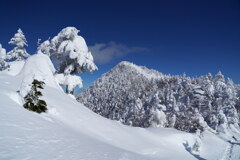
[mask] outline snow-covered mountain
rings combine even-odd
[[[25,61],[12,62],[8,71],[0,72],[0,160],[24,160],[28,159],[41,160],[45,159],[50,160],[100,160],[163,160],[167,159],[171,160],[182,159],[194,160],[199,159],[208,159],[215,160],[231,158],[236,159],[240,156],[238,152],[240,148],[237,142],[227,135],[217,136],[215,133],[208,131],[201,133],[188,133],[169,128],[142,128],[126,126],[118,122],[107,119],[93,112],[62,91],[53,76],[54,70],[52,63],[47,55],[37,54],[32,56]],[[23,100],[24,90],[27,90],[29,82],[32,78],[44,81],[46,84],[42,90],[43,98],[47,104],[48,112],[39,114],[25,109],[23,106]],[[236,131],[231,133],[238,139],[240,139]],[[153,73],[149,71],[149,76]],[[231,143],[227,142],[229,139]]]
[[[78,100],[95,112],[107,118],[120,121],[124,124],[141,127],[157,126],[170,127],[189,132],[194,132],[198,129],[202,131],[206,129],[211,129],[215,131],[227,134],[229,130],[239,130],[240,91],[238,86],[229,78],[226,80],[220,72],[213,76],[210,74],[197,78],[190,78],[185,75],[177,76],[163,75],[162,73],[140,66],[127,62],[121,62],[109,72],[105,74],[91,86],[79,95]]]

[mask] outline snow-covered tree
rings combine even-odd
[[[191,148],[191,153],[197,155],[199,155],[200,150],[202,142],[201,139],[201,131],[199,130],[197,130],[195,134],[196,137],[193,145]]]
[[[2,49],[2,45],[0,43],[0,71],[1,71],[7,68],[7,64],[5,60],[6,58],[6,51],[3,47]]]
[[[20,28],[14,36],[9,42],[9,44],[15,45],[16,47],[12,50],[7,53],[7,57],[9,60],[13,60],[16,59],[18,61],[22,60],[27,57],[29,57],[29,55],[24,47],[25,46],[27,46],[27,42],[25,36]]]
[[[151,125],[151,126],[156,127],[165,127],[165,126],[167,122],[165,113],[163,111],[167,110],[166,109],[166,106],[160,104],[160,101],[158,95],[160,93],[156,93],[152,98],[151,102],[150,103],[150,113],[152,114],[151,123],[150,121]]]
[[[70,75],[70,74],[64,76],[64,74],[56,74],[55,77],[57,81],[59,84],[64,86],[66,90],[67,95],[68,94],[70,94],[68,93],[73,94],[73,92],[74,88],[78,86],[80,89],[82,86],[82,79],[78,76],[74,75]]]
[[[4,60],[6,57],[6,49],[3,48],[1,44],[0,45],[0,58]]]
[[[191,120],[190,125],[191,125],[190,128],[190,132],[203,131],[208,127],[207,124],[204,119],[202,115],[202,113],[201,115],[197,108],[195,108],[195,111],[193,112],[196,112],[192,115],[193,116],[188,118]]]
[[[60,33],[51,40],[51,44],[52,48],[51,53],[51,58],[56,59],[58,64],[57,67],[57,73],[63,73],[65,77],[71,74],[75,74],[87,72],[92,72],[97,69],[97,67],[94,63],[93,61],[93,57],[90,51],[89,51],[85,41],[84,38],[78,35],[79,31],[74,27],[68,27],[63,29]],[[71,91],[69,87],[67,93],[72,93],[72,89]],[[66,84],[67,86],[72,85],[70,84]],[[70,82],[72,81],[67,81]]]
[[[39,90],[39,89],[43,89],[43,85],[46,84],[42,81],[39,81],[35,79],[34,80],[32,83],[32,85],[31,89],[24,98],[25,104],[22,106],[27,109],[38,113],[45,112],[47,111],[47,107],[46,107],[47,105],[45,101],[38,98],[43,95],[42,94]]]
[[[165,113],[160,109],[155,109],[157,110],[152,110],[153,118],[151,124],[151,126],[156,127],[165,127],[165,126],[167,122]]]
[[[222,110],[221,109],[218,113],[219,124],[217,130],[218,131],[223,133],[227,133],[228,127],[228,122],[226,116]]]
[[[219,122],[219,120],[216,114],[217,113],[213,113],[209,114],[207,121],[209,126],[210,127],[214,130],[218,130],[217,129]]]
[[[238,86],[235,86],[237,94],[236,108],[240,118],[240,85],[236,85]],[[240,127],[240,122],[239,125]]]
[[[50,56],[50,54],[51,48],[52,50],[51,44],[49,40],[43,41],[45,42],[40,43],[40,39],[38,42],[37,54],[39,51],[40,51],[45,54],[49,56]]]
[[[93,61],[93,57],[90,51],[89,51],[85,41],[82,37],[78,35],[79,31],[74,27],[68,27],[63,29],[60,33],[51,40],[52,46],[53,44],[53,52],[51,56],[58,59],[60,63],[59,66],[58,71],[59,73],[72,74],[87,72],[92,72],[97,69],[97,67],[94,63]]]
[[[174,128],[176,121],[176,115],[171,113],[172,114],[167,115],[168,119],[168,127],[173,128]]]

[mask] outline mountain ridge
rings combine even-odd
[[[221,72],[218,72],[214,77],[210,74],[194,78],[188,77],[184,74],[180,76],[163,75],[162,73],[155,70],[149,69],[143,66],[138,66],[130,62],[124,61],[118,64],[108,72],[104,74],[89,87],[82,92],[77,99],[95,112],[107,118],[121,121],[124,124],[142,127],[148,127],[152,125],[151,121],[158,121],[156,123],[161,126],[172,127],[182,130],[189,131],[193,131],[197,129],[202,129],[208,127],[217,131],[226,129],[226,126],[232,124],[239,129],[239,116],[237,116],[240,106],[239,98],[240,94],[239,85],[233,83],[231,79],[225,79]],[[223,122],[219,119],[225,119],[225,115],[229,124],[224,127],[225,129],[220,129]],[[160,121],[161,117],[165,117],[163,121],[168,121],[164,126]],[[196,121],[198,122],[193,122],[188,118],[192,116],[199,117],[192,121]],[[179,120],[182,121],[187,124],[176,124]],[[194,123],[195,129],[191,128],[191,123]],[[174,120],[174,124],[169,124]],[[175,118],[177,115],[177,121]],[[177,113],[178,111],[182,114]]]
[[[160,72],[156,70],[152,69],[148,69],[147,67],[143,66],[139,66],[131,62],[125,61],[123,61],[119,63],[113,68],[114,71],[114,68],[123,67],[131,67],[131,68],[136,70],[137,72],[138,70],[138,73],[142,74],[148,78],[150,79],[153,78],[162,78],[163,74]]]

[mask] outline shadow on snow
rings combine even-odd
[[[191,148],[187,142],[183,143],[183,145],[186,151],[187,151],[193,156],[197,159],[200,160],[208,160],[206,159],[205,159],[196,154],[195,154],[191,152]]]

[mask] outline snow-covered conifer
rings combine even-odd
[[[53,45],[53,52],[51,56],[54,58],[58,59],[60,63],[58,70],[59,73],[63,73],[70,74],[80,73],[87,72],[92,72],[97,69],[97,67],[94,63],[93,61],[93,57],[90,51],[89,51],[85,41],[84,38],[78,35],[79,31],[74,27],[68,27],[63,29],[60,33],[51,40],[51,44]],[[66,68],[69,68],[68,69],[67,73],[66,72]]]
[[[151,121],[151,126],[156,127],[165,127],[165,126],[167,123],[167,121],[165,113],[163,111],[167,110],[166,109],[166,106],[160,104],[159,93],[156,93],[152,98],[149,104],[151,117],[150,119]]]
[[[50,56],[50,52],[52,48],[51,45],[50,41],[48,40],[45,41],[41,43],[39,42],[41,41],[38,41],[38,45],[37,52],[41,51],[43,53],[49,56]]]
[[[219,124],[217,130],[218,131],[224,133],[226,133],[228,129],[228,127],[227,122],[228,124],[226,116],[222,110],[219,110],[218,114]]]
[[[64,85],[67,94],[73,94],[73,89],[78,86],[80,89],[82,86],[82,79],[78,76],[74,75],[70,75],[70,74],[64,76],[64,74],[56,74],[55,77],[57,81],[60,85]]]
[[[74,27],[66,27],[56,36],[51,40],[51,44],[52,48],[51,57],[56,59],[57,61],[58,59],[57,73],[63,73],[65,77],[71,74],[76,74],[86,72],[92,72],[97,69],[97,67],[94,63],[93,61],[93,57],[90,51],[89,51],[85,41],[84,38],[78,35],[79,31]],[[66,92],[72,93],[72,91],[70,90]]]
[[[0,45],[0,59],[3,59],[3,61],[6,57],[6,49],[3,48],[1,44]]]
[[[18,61],[22,60],[27,57],[29,57],[29,55],[24,47],[25,46],[27,46],[27,42],[25,36],[20,28],[14,36],[9,42],[9,44],[15,45],[16,47],[12,50],[7,53],[7,57],[9,60],[13,60],[16,59]]]
[[[2,45],[0,43],[0,71],[1,71],[7,68],[7,64],[5,60],[6,58],[6,51],[3,47],[2,49]]]
[[[47,111],[47,107],[46,107],[47,105],[45,101],[38,98],[43,95],[42,94],[39,90],[39,89],[43,89],[43,85],[46,84],[42,81],[39,81],[35,79],[34,80],[32,83],[32,85],[31,89],[24,98],[25,104],[22,106],[27,109],[38,113],[45,112]]]
[[[168,116],[168,127],[173,128],[176,122],[176,115],[174,114],[172,114]]]
[[[202,131],[198,130],[197,130],[195,134],[196,134],[195,142],[194,143],[192,147],[191,148],[191,153],[194,154],[199,155],[201,144],[202,144],[201,139],[201,133],[200,132]]]

